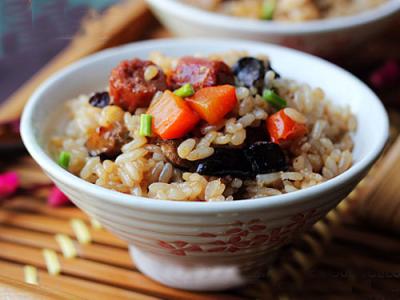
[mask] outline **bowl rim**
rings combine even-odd
[[[382,4],[375,8],[356,14],[347,16],[303,22],[294,23],[274,21],[270,22],[226,15],[201,9],[179,0],[146,0],[150,5],[175,16],[189,21],[189,23],[206,24],[211,27],[218,27],[227,30],[237,30],[240,32],[253,32],[269,34],[281,34],[294,36],[297,35],[336,31],[358,26],[380,20],[385,18],[400,11],[400,1],[392,0]]]
[[[379,99],[363,82],[347,71],[333,64],[318,57],[292,49],[271,44],[243,40],[206,38],[188,39],[174,38],[176,39],[165,39],[137,42],[101,51],[75,62],[57,72],[40,85],[30,98],[24,109],[21,120],[21,137],[28,151],[38,164],[52,177],[73,189],[82,191],[86,194],[114,204],[128,206],[139,210],[168,213],[183,214],[203,214],[227,212],[252,211],[259,209],[285,207],[295,204],[305,204],[310,202],[310,195],[321,195],[351,180],[364,172],[378,157],[382,151],[389,135],[389,123],[386,111]],[[55,82],[85,66],[116,55],[120,52],[128,49],[133,52],[137,49],[149,51],[157,49],[163,45],[167,47],[178,47],[188,45],[195,47],[196,43],[200,45],[207,43],[217,43],[231,47],[239,47],[243,43],[246,48],[265,49],[265,53],[270,49],[288,52],[293,55],[306,57],[318,64],[324,64],[345,76],[351,78],[355,84],[369,96],[366,101],[375,102],[377,108],[376,113],[380,115],[383,131],[380,139],[369,147],[369,152],[348,170],[341,174],[323,183],[291,193],[254,199],[220,202],[202,202],[161,200],[125,194],[95,185],[84,180],[60,167],[46,152],[35,137],[32,121],[35,112],[47,90]]]

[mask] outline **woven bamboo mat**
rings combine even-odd
[[[240,299],[361,299],[400,299],[400,242],[397,235],[391,231],[376,226],[380,218],[368,223],[373,207],[367,212],[361,209],[365,197],[376,185],[380,166],[388,163],[382,159],[353,193],[334,210],[296,241],[283,250],[279,261],[265,273],[265,277],[252,285],[236,290],[219,293],[195,293],[168,288],[153,281],[139,272],[129,257],[126,244],[92,222],[85,214],[75,207],[49,208],[45,203],[50,181],[27,155],[0,161],[0,171],[10,170],[17,171],[21,178],[23,187],[27,190],[39,184],[45,188],[32,190],[28,193],[19,194],[5,202],[0,209],[0,298],[59,299]],[[101,49],[135,40],[166,36],[170,35],[154,19],[141,1],[131,1],[124,5],[114,7],[98,18],[86,22],[83,27],[84,34],[79,36],[51,63],[42,70],[26,85],[15,93],[6,104],[0,107],[0,120],[18,117],[27,98],[37,84],[56,70],[77,59]],[[357,59],[343,58],[339,61],[345,66],[351,66],[353,71],[362,77],[365,72],[387,56],[382,49],[393,49],[389,43],[395,41],[389,32],[389,38],[379,45],[373,45],[358,55]],[[65,258],[55,238],[56,234],[64,234],[72,239],[78,254],[77,258]],[[42,250],[50,249],[55,251],[60,262],[61,274],[56,276],[48,274]],[[84,221],[93,241],[88,244],[78,243],[70,222],[77,219]],[[24,284],[23,268],[26,264],[37,267],[39,281],[37,286]],[[392,113],[392,142],[397,138],[399,119],[397,113]],[[400,99],[397,87],[384,95],[389,99]],[[400,53],[392,50],[391,57],[400,58]]]
[[[367,229],[363,224],[358,223],[351,211],[351,206],[359,200],[356,192],[294,243],[285,249],[279,262],[266,273],[266,278],[251,286],[239,290],[216,294],[194,293],[177,290],[160,285],[138,272],[129,257],[126,244],[103,229],[93,225],[86,215],[75,207],[50,208],[45,204],[48,188],[44,188],[26,195],[18,195],[7,201],[0,210],[0,265],[1,275],[20,282],[24,280],[23,265],[31,265],[38,268],[39,286],[66,296],[90,299],[95,296],[99,299],[149,299],[156,298],[171,299],[262,298],[283,296],[298,297],[325,296],[331,294],[346,296],[352,296],[362,293],[371,293],[374,289],[365,276],[381,276],[382,272],[393,273],[400,268],[398,257],[400,242],[394,236],[371,229]],[[51,183],[29,156],[24,156],[6,167],[18,172],[22,179],[22,187],[28,189],[34,185]],[[64,258],[54,235],[62,233],[73,239],[78,254],[77,258]],[[54,276],[48,275],[42,249],[51,249],[57,252],[61,267],[61,275]],[[92,238],[91,244],[79,244],[71,226],[71,220],[81,219],[86,225]],[[380,287],[395,289],[398,279],[372,281]],[[375,295],[383,294],[376,290]],[[390,260],[397,261],[397,266]],[[319,260],[320,264],[314,266]]]
[[[14,280],[22,284],[24,277],[23,266],[28,265],[38,267],[39,291],[53,291],[57,297],[92,299],[94,296],[99,299],[225,299],[254,298],[263,299],[283,297],[305,299],[325,297],[332,295],[348,298],[365,295],[386,296],[391,293],[396,296],[396,286],[399,286],[400,262],[398,254],[400,250],[400,242],[395,235],[377,230],[362,223],[355,217],[352,207],[357,205],[363,187],[374,174],[374,169],[370,174],[350,196],[311,229],[283,251],[281,258],[270,270],[266,270],[265,277],[258,282],[248,287],[223,293],[195,293],[168,288],[157,283],[148,278],[135,269],[135,264],[129,258],[126,244],[98,226],[76,207],[49,208],[45,203],[49,188],[44,188],[25,195],[18,195],[6,201],[0,209],[0,265],[1,275]],[[38,184],[45,185],[51,183],[29,156],[23,156],[6,166],[8,170],[17,171],[22,180],[22,188],[27,189]],[[56,276],[48,274],[42,250],[51,249],[56,252],[61,265],[61,274]],[[55,238],[56,234],[65,234],[72,239],[78,254],[77,258],[64,258],[60,247]],[[79,244],[71,225],[71,220],[81,219],[86,225],[92,238],[91,244]],[[0,277],[0,294],[9,288]],[[17,293],[21,293],[20,286]]]

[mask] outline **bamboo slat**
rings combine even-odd
[[[380,251],[383,253],[397,254],[400,253],[400,245],[398,237],[389,237],[385,235],[381,232],[377,233],[372,232],[369,230],[357,228],[353,228],[349,226],[336,228],[335,234],[337,238],[352,243],[356,244],[359,246],[371,248],[376,251]]]
[[[60,262],[62,273],[68,275],[106,284],[122,288],[134,290],[143,293],[160,297],[173,297],[176,299],[229,299],[234,299],[235,297],[221,295],[203,294],[199,293],[195,294],[185,291],[173,289],[162,285],[153,281],[147,277],[137,272],[116,267],[92,261],[85,260],[80,258],[67,259],[60,255],[58,257]],[[0,258],[13,261],[23,264],[35,265],[42,269],[47,268],[43,258],[41,250],[28,247],[5,242],[0,242],[0,247],[2,251]]]
[[[83,245],[74,240],[74,245],[77,250],[78,256],[84,259],[86,259],[126,268],[133,269],[134,265],[128,254],[127,249],[122,249],[115,247],[92,243]],[[7,226],[0,226],[0,240],[2,241],[38,248],[49,248],[61,253],[60,247],[59,246],[55,239],[55,235],[51,235]]]
[[[44,297],[46,291],[51,291],[49,299],[55,299],[53,296],[57,299],[61,299],[60,294],[57,293],[67,293],[62,299],[91,299],[95,298],[99,300],[120,299],[154,300],[157,298],[126,290],[97,283],[77,278],[64,275],[52,276],[45,271],[39,270],[38,273],[40,288],[29,285],[24,285],[24,288],[30,288],[35,290],[35,293],[40,293],[39,297],[34,299],[48,299]],[[1,261],[0,262],[0,270],[10,278],[22,285],[21,280],[23,277],[22,265]],[[27,299],[35,295],[30,291],[26,294]],[[4,283],[0,278],[0,290]],[[21,286],[17,286],[17,291],[21,290]]]
[[[18,213],[11,211],[3,210],[0,211],[0,224],[19,226],[18,227],[49,233],[51,234],[62,233],[69,235],[70,237],[74,237],[74,233],[69,223],[55,218],[41,215],[30,214],[24,213]],[[90,228],[88,224],[89,229],[92,239],[96,242],[115,246],[119,247],[126,248],[126,243],[117,238],[109,232],[100,232]]]
[[[89,217],[84,213],[80,210],[78,210],[73,206],[68,206],[62,207],[55,209],[49,206],[45,203],[44,199],[39,198],[35,198],[35,201],[31,201],[33,197],[25,196],[18,196],[13,198],[13,201],[8,202],[4,204],[4,208],[9,210],[29,213],[34,214],[38,214],[50,216],[59,219],[67,219],[78,218],[83,220],[89,222]]]
[[[0,262],[1,270],[8,273],[6,277],[0,276],[0,295],[2,299],[20,299],[43,300],[52,300],[56,299],[61,300],[73,300],[78,298],[72,295],[67,291],[63,292],[57,291],[57,292],[52,290],[23,283],[19,280],[20,276],[19,275],[16,279],[12,279],[12,270],[8,269],[6,265],[3,269]],[[20,269],[16,269],[15,272],[20,273]]]

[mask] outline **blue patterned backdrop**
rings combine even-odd
[[[6,98],[25,81],[31,77],[35,72],[63,48],[71,39],[79,27],[81,18],[91,9],[101,11],[111,4],[118,2],[118,0],[0,0],[0,102]]]

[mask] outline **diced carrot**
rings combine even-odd
[[[163,139],[171,139],[180,138],[192,130],[199,120],[199,116],[194,112],[191,109],[187,103],[180,97],[174,94],[170,91],[165,91],[159,100],[152,104],[147,111],[147,113],[153,116],[152,131]]]
[[[266,124],[267,130],[271,138],[272,142],[280,144],[289,140],[293,140],[301,137],[305,135],[308,130],[306,124],[297,122],[291,118],[285,113],[285,109],[283,109],[268,117]]]
[[[237,103],[236,92],[234,87],[230,85],[221,85],[219,86],[207,87],[203,88],[198,91],[191,97],[186,99],[192,109],[196,111],[200,116],[203,119],[209,123],[212,124],[218,123],[224,116],[234,108]]]

